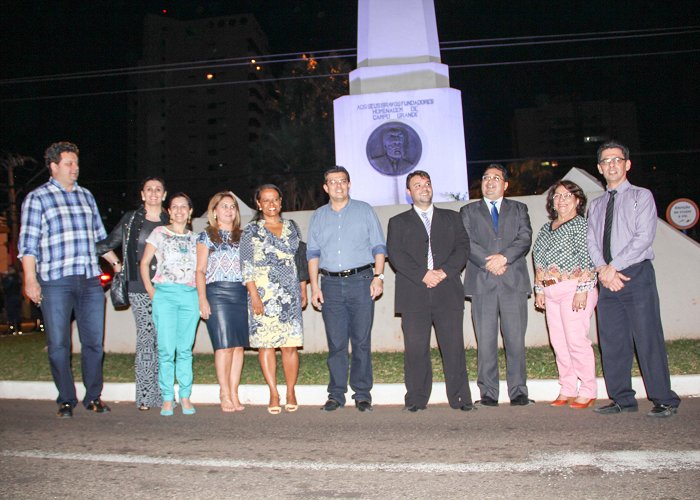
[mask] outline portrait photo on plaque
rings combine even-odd
[[[400,122],[387,122],[377,127],[369,136],[366,147],[367,158],[372,167],[380,173],[389,176],[400,176],[406,174],[415,168],[421,157],[422,151],[422,144],[419,136],[415,130],[408,125]]]

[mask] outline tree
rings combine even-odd
[[[279,82],[272,91],[273,98],[268,101],[267,120],[251,161],[257,183],[276,182],[283,191],[286,210],[297,210],[312,209],[325,202],[325,194],[321,187],[321,173],[334,164],[335,152],[333,126],[333,100],[348,93],[348,74],[351,68],[345,60],[336,57],[320,60],[304,55],[300,61],[286,64],[282,74],[291,75],[298,79]]]

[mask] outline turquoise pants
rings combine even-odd
[[[157,333],[159,364],[159,383],[164,401],[174,401],[174,384],[176,375],[179,386],[179,399],[190,397],[193,380],[192,365],[192,351],[199,315],[198,296],[195,288],[180,284],[156,284],[152,305],[152,314]]]

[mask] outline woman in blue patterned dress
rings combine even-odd
[[[176,376],[179,386],[179,395],[183,414],[191,415],[196,412],[190,401],[193,378],[192,369],[192,349],[199,319],[197,295],[195,285],[196,251],[196,238],[188,227],[192,213],[192,202],[185,193],[177,193],[170,200],[168,211],[171,221],[170,225],[156,227],[148,237],[140,266],[140,271],[145,288],[152,301],[152,314],[157,333],[159,364],[159,383],[163,399],[161,416],[172,416],[174,405],[174,385]],[[156,275],[150,280],[150,261],[155,256],[157,260]]]
[[[258,188],[255,197],[258,207],[256,217],[244,229],[241,239],[241,257],[243,264],[243,277],[249,292],[249,321],[250,347],[259,348],[259,360],[263,374],[270,391],[269,414],[279,414],[281,410],[276,378],[276,348],[280,348],[287,390],[285,409],[291,413],[298,408],[295,392],[299,366],[298,348],[303,345],[302,309],[307,303],[306,285],[308,280],[307,271],[303,265],[297,265],[294,258],[299,258],[301,235],[296,223],[281,217],[281,192],[275,185],[267,184]]]
[[[215,367],[220,389],[220,400],[222,412],[240,411],[244,409],[239,400],[238,392],[244,360],[244,348],[248,346],[247,290],[243,283],[240,258],[240,215],[234,194],[228,190],[214,194],[209,203],[207,215],[208,225],[205,230],[199,234],[197,241],[197,265],[196,278],[200,315],[206,322],[215,355]]]

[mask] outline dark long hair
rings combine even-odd
[[[560,180],[550,187],[547,193],[546,209],[550,220],[555,220],[557,217],[557,213],[554,207],[554,201],[553,197],[556,189],[560,186],[564,187],[568,192],[572,193],[579,202],[577,206],[577,215],[584,216],[587,203],[587,198],[581,187],[572,181],[564,180]]]

